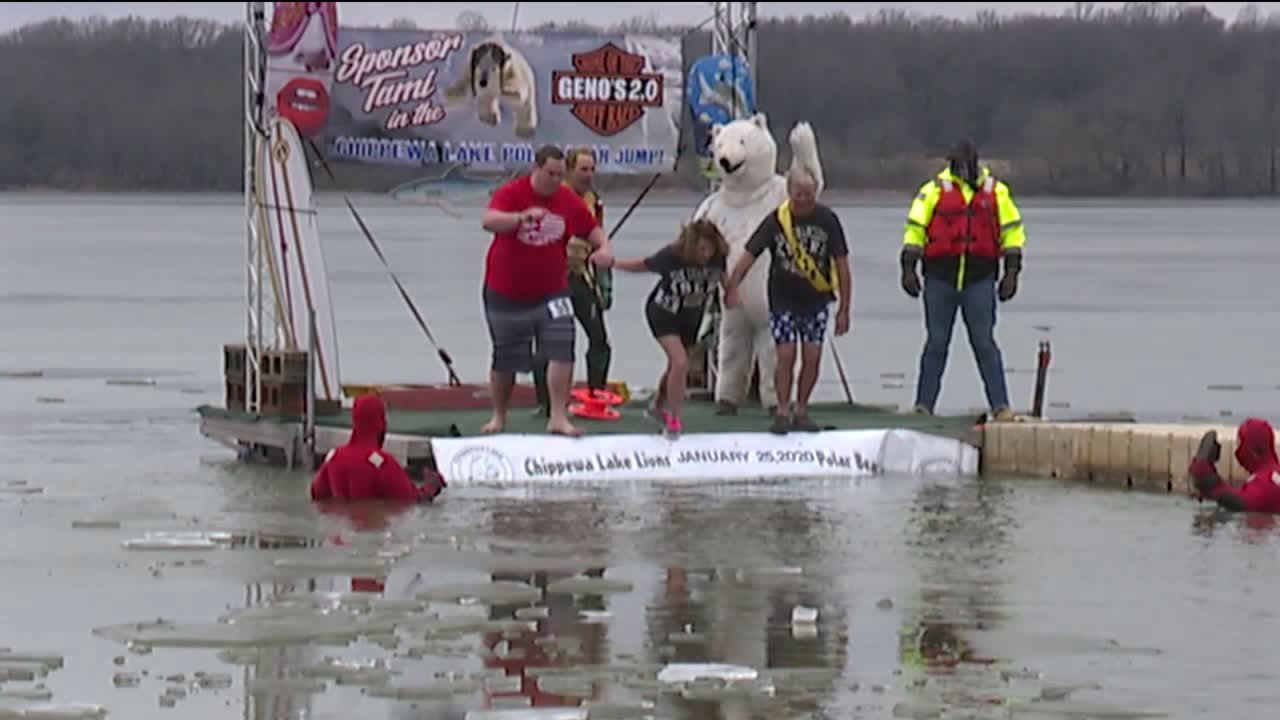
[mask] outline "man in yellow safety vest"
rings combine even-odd
[[[947,156],[948,166],[920,188],[910,208],[901,251],[901,286],[910,297],[918,298],[922,291],[927,337],[920,361],[915,403],[916,413],[933,413],[946,364],[957,310],[961,312],[984,386],[992,417],[997,420],[1012,419],[1001,351],[994,336],[998,303],[1012,299],[1017,292],[1026,236],[1022,217],[1006,184],[993,176],[988,167],[979,166],[977,148],[969,141],[961,141]],[[923,289],[915,265],[922,260],[924,275]],[[997,281],[1002,258],[1004,271]]]

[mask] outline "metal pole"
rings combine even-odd
[[[757,2],[713,2],[712,55],[745,56],[750,71],[752,95],[756,98],[757,110],[760,105],[758,91]],[[714,389],[718,377],[719,357],[719,318],[717,318],[714,331],[709,340],[706,352],[705,373],[708,389]],[[733,110],[733,119],[741,119],[747,116],[746,108],[735,106]],[[714,178],[709,178],[708,193],[715,193],[720,183]],[[720,316],[722,310],[713,313]]]
[[[316,313],[314,307],[308,310],[309,322],[307,355],[306,394],[305,403],[306,413],[304,429],[304,454],[307,464],[307,470],[315,469],[316,449],[315,436],[316,416],[317,348],[317,332]]]
[[[746,2],[744,11],[745,19],[743,31],[745,33],[747,61],[751,72],[751,85],[752,97],[758,98],[758,78],[757,71],[758,59],[757,24],[758,2]]]
[[[243,46],[244,98],[243,134],[244,170],[243,187],[245,207],[246,239],[245,257],[246,283],[246,411],[255,414],[260,412],[262,397],[261,353],[267,343],[264,333],[268,318],[264,317],[262,278],[264,264],[262,238],[259,232],[259,208],[257,199],[258,149],[263,127],[265,74],[265,48],[263,42],[266,26],[265,2],[248,2],[246,6]]]
[[[1051,362],[1051,348],[1049,339],[1042,339],[1039,344],[1036,378],[1033,392],[1032,415],[1039,418],[1044,418],[1044,401],[1047,383],[1047,375]]]

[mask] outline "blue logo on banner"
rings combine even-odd
[[[725,124],[738,117],[749,117],[756,112],[749,65],[741,56],[719,55],[708,55],[700,58],[692,64],[686,86],[686,95],[693,122],[696,154],[704,156],[709,153],[710,128],[716,124]]]

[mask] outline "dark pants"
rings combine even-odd
[[[993,410],[1010,408],[1002,356],[994,335],[997,313],[996,279],[994,274],[971,283],[961,291],[954,284],[925,274],[923,301],[927,337],[921,358],[917,386],[916,406],[933,410],[940,391],[941,379],[947,364],[949,350],[957,309],[961,313],[984,387],[989,406]]]
[[[596,300],[594,291],[581,276],[572,273],[569,277],[569,288],[575,316],[582,327],[588,339],[586,358],[588,385],[591,389],[602,390],[606,387],[611,356],[611,351],[603,314]],[[534,378],[538,403],[545,411],[549,406],[549,393],[546,380],[547,359],[539,347],[535,363]]]

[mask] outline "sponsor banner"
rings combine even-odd
[[[862,430],[795,433],[783,436],[762,433],[691,434],[672,441],[660,435],[621,434],[588,436],[580,439],[543,435],[506,435],[432,439],[432,446],[437,466],[450,484],[466,483],[523,484],[652,480],[675,480],[701,482],[818,477],[862,477],[883,474],[941,473],[971,475],[977,474],[978,450],[961,441],[905,430]]]
[[[331,106],[325,131],[328,154],[335,159],[388,165],[460,164],[496,171],[528,168],[539,146],[591,147],[597,156],[597,172],[620,174],[670,172],[674,167],[679,141],[678,121],[684,106],[680,40],[620,33],[551,32],[547,33],[343,28],[339,30],[337,56],[329,94]]]

